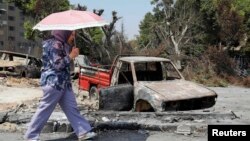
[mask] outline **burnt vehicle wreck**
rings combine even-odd
[[[195,82],[186,81],[179,71],[169,59],[155,57],[133,56],[135,57],[130,56],[128,57],[120,57],[114,64],[112,72],[110,76],[110,86],[108,87],[100,88],[99,95],[99,109],[102,110],[128,111],[130,110],[139,112],[150,111],[160,112],[165,111],[174,111],[191,110],[207,108],[212,107],[216,103],[217,95],[215,92],[209,89],[202,85],[194,83]]]
[[[42,64],[41,60],[35,57],[30,55],[7,51],[0,51],[1,56],[0,63],[0,76],[3,77],[11,76],[16,77],[38,78],[39,78],[41,73],[40,71]]]

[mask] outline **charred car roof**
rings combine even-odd
[[[155,62],[158,61],[156,62],[161,61],[166,61],[170,62],[170,60],[165,58],[155,57],[140,56],[136,56],[132,57],[121,57],[119,60],[127,62],[153,62],[151,61]]]
[[[0,53],[4,53],[13,55],[17,57],[25,58],[28,57],[29,59],[34,58],[39,58],[28,54],[25,54],[16,52],[6,51],[1,51],[0,49]]]

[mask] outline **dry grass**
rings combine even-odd
[[[249,76],[245,78],[244,78],[242,82],[243,86],[249,87],[250,89],[250,76]]]
[[[189,80],[193,81],[209,86],[220,86],[224,87],[230,85],[235,85],[239,86],[250,87],[250,76],[245,78],[239,77],[235,72],[235,65],[231,58],[227,55],[227,52],[222,51],[218,51],[214,48],[210,48],[199,58],[193,58],[188,64],[183,71],[184,77]]]
[[[4,85],[8,86],[12,87],[10,86],[21,87],[28,87],[26,86],[31,87],[38,87],[40,86],[39,81],[39,79],[22,78],[8,77],[6,77],[4,81],[5,81],[5,84]]]
[[[141,51],[136,54],[140,55],[153,56],[161,56],[161,55],[164,51],[165,50],[165,46],[163,45],[158,46],[160,47],[154,48],[149,48],[148,50],[148,48],[141,50],[139,50]]]

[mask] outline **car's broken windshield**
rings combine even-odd
[[[134,64],[135,68],[136,75],[137,79],[137,81],[157,81],[168,80],[179,79],[181,78],[179,74],[173,65],[169,62],[140,62]]]
[[[163,74],[164,80],[168,80],[181,79],[181,77],[177,70],[176,69],[171,62],[164,62],[162,63],[163,65],[164,70],[163,68]]]

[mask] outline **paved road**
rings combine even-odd
[[[146,133],[143,131],[131,131],[125,130],[127,131],[105,131],[97,134],[99,135],[94,139],[91,141],[184,141],[206,141],[207,137],[205,135],[201,136],[197,136],[189,135],[191,136],[179,135],[174,133],[162,132],[152,132]],[[77,138],[68,134],[61,133],[57,133],[55,134],[51,133],[49,134],[42,134],[41,137],[42,141],[75,141],[78,139]],[[0,133],[0,141],[6,141],[7,138],[8,140],[9,141],[23,141],[22,134],[20,133]]]
[[[148,137],[148,134],[142,133],[140,133],[140,131],[106,131],[98,133],[98,136],[91,141],[146,141]],[[77,139],[74,135],[70,134],[60,133],[53,134],[55,133],[51,133],[47,134],[43,134],[41,135],[41,139],[44,141],[76,141]],[[0,133],[0,141],[6,141],[7,138],[8,140],[9,141],[22,141],[23,139],[23,134],[19,133]]]
[[[250,105],[249,107],[250,99],[250,88],[228,87],[230,88],[210,88],[217,92],[219,96],[216,105],[212,109],[217,112],[224,111],[232,111],[240,118],[236,119],[225,122],[229,124],[234,124],[241,123],[250,125]],[[131,131],[127,130],[120,130],[116,131],[103,131],[97,134],[99,136],[92,141],[167,141],[178,141],[182,140],[189,141],[207,141],[206,132],[202,134],[197,135],[193,134],[189,135],[180,135],[173,132],[147,132],[139,130],[140,131],[134,130]],[[57,133],[55,134],[42,134],[40,139],[47,141],[73,141],[77,138],[73,136],[69,136],[69,134],[61,133]],[[0,133],[0,141],[19,141],[23,140],[21,133]],[[209,124],[221,124],[217,122],[219,121],[214,121],[214,123]]]
[[[212,87],[211,89],[215,90],[218,94],[218,98],[216,103],[214,107],[215,111],[221,112],[219,111],[232,111],[239,117],[241,121],[246,122],[246,124],[250,124],[250,101],[250,88],[244,88],[231,86],[231,87],[224,88],[220,87]]]

